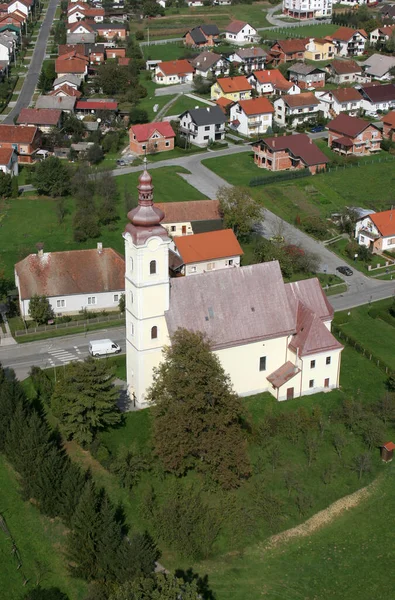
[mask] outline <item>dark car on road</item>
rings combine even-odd
[[[310,130],[311,132],[312,133],[316,133],[321,132],[325,130],[325,126],[323,125],[318,125],[314,127]]]
[[[340,266],[336,268],[337,271],[347,276],[349,276],[353,275],[353,272],[351,268],[347,266]]]

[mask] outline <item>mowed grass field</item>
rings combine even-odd
[[[75,211],[75,200],[70,197],[66,198],[67,214],[62,224],[58,223],[55,200],[47,197],[42,197],[23,195],[16,199],[10,199],[0,204],[0,220],[1,224],[0,247],[0,264],[4,264],[5,270],[5,277],[13,279],[14,264],[29,254],[37,251],[36,246],[37,242],[43,242],[45,252],[71,250],[95,247],[97,241],[101,241],[105,247],[111,247],[122,253],[124,245],[122,234],[127,221],[124,203],[124,196],[125,190],[129,190],[136,200],[138,196],[137,186],[140,172],[118,176],[116,180],[119,191],[118,211],[119,219],[116,224],[116,228],[112,230],[105,226],[101,227],[101,234],[97,240],[89,240],[83,243],[78,243],[73,240],[73,218]],[[162,202],[204,199],[204,196],[180,177],[179,173],[190,172],[181,167],[162,167],[151,171],[155,188],[155,201]]]
[[[262,38],[270,40],[293,38],[316,37],[323,37],[331,34],[338,29],[338,25],[326,24],[318,24],[316,25],[304,25],[300,26],[279,28],[267,30],[261,32]]]
[[[42,588],[58,587],[69,596],[70,600],[81,600],[85,597],[87,586],[83,581],[70,577],[67,571],[66,561],[63,555],[66,530],[60,521],[47,518],[40,514],[36,507],[30,503],[22,501],[19,494],[18,480],[15,473],[0,454],[0,513],[5,519],[9,530],[14,539],[21,558],[22,566],[18,571],[18,561],[12,553],[12,543],[0,528],[0,559],[1,563],[0,572],[0,597],[6,600],[20,600],[27,590],[34,588],[40,580]],[[25,578],[29,581],[26,586],[23,585]]]

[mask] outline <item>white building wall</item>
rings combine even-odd
[[[255,36],[257,36],[257,30],[248,24],[247,24],[236,34],[225,32],[225,39],[235,44],[244,45],[244,44],[253,43],[255,40]]]
[[[29,12],[29,8],[24,4],[16,0],[16,1],[8,5],[7,9],[9,14],[10,13],[17,11],[17,10],[21,12],[25,15],[27,16]]]
[[[301,395],[307,395],[337,388],[339,383],[340,363],[341,351],[337,350],[325,353],[313,354],[301,358],[302,367],[301,378]],[[325,386],[326,380],[329,379],[329,385]],[[327,359],[330,360],[330,364],[326,364]],[[311,386],[311,381],[314,384]]]
[[[246,115],[246,114],[238,104],[231,107],[230,112],[230,120],[233,121],[237,119],[241,124],[237,127],[237,131],[246,136],[252,136],[266,133],[267,129],[272,126],[272,113],[267,113],[251,116]]]
[[[91,312],[96,312],[104,310],[113,311],[118,310],[119,297],[125,292],[122,290],[112,292],[84,294],[67,295],[52,297],[48,297],[49,302],[53,309],[55,315],[67,315],[78,314],[82,309],[86,309]],[[29,319],[29,310],[30,298],[20,302],[21,315],[26,319]],[[88,298],[94,298],[96,303],[89,302]],[[19,282],[16,277],[17,288],[19,292]]]
[[[185,276],[199,274],[210,271],[218,270],[226,268],[232,268],[240,266],[240,256],[233,256],[221,259],[217,259],[210,261],[192,263],[185,265]]]
[[[312,12],[314,13],[314,17],[330,16],[332,13],[332,0],[283,0],[283,12],[288,13],[288,11],[299,12],[299,13]]]
[[[177,74],[168,76],[163,73],[163,77],[159,77],[159,73],[161,73],[160,66],[155,69],[155,73],[154,80],[157,84],[164,85],[173,85],[181,83],[188,83],[193,81],[193,73],[189,73],[185,74],[181,77]]]

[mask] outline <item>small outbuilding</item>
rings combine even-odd
[[[395,444],[391,441],[390,442],[386,442],[381,448],[381,458],[383,462],[391,462],[393,458],[393,453],[395,448]]]

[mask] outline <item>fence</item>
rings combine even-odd
[[[301,169],[303,170],[288,171],[269,176],[256,177],[250,180],[249,185],[251,187],[262,185],[269,185],[276,182],[303,178],[311,176],[311,173],[309,169]]]
[[[84,327],[88,328],[90,324],[104,323],[112,321],[124,320],[125,316],[124,314],[116,313],[115,314],[99,317],[93,318],[86,320],[72,320],[68,322],[49,325],[45,325],[36,327],[30,327],[23,330],[17,330],[13,333],[15,337],[27,335],[31,335],[44,332],[65,329],[69,328]]]
[[[356,167],[360,167],[364,166],[368,164],[373,164],[377,163],[395,161],[395,156],[393,157],[380,157],[375,159],[369,160],[363,160],[353,163],[338,165],[330,167],[327,167],[326,172],[337,171],[340,169],[343,169]]]

